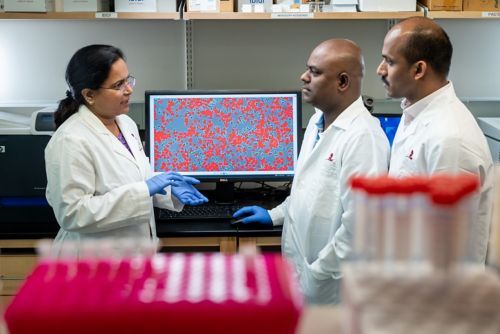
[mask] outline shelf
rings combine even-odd
[[[314,13],[314,18],[317,19],[401,19],[418,16],[424,16],[424,11],[415,11],[413,12],[359,12],[351,13],[353,12],[341,13],[337,12],[333,13]]]
[[[326,13],[322,12],[316,13],[302,13],[298,12],[288,13],[254,13],[232,12],[226,12],[222,13],[216,12],[212,13],[208,12],[188,12],[184,13],[184,19],[189,20],[243,20],[248,19],[252,20],[269,19],[400,19],[415,16],[423,16],[424,12],[416,11],[414,12],[332,12]]]
[[[427,16],[432,19],[500,19],[500,12],[492,12],[470,11],[428,11]]]
[[[183,19],[186,20],[257,20],[280,19],[321,19],[344,20],[353,20],[402,19],[415,16],[426,16],[433,19],[500,19],[500,12],[460,11],[426,11],[421,10],[413,12],[348,12],[290,13],[254,13],[232,12],[185,12]],[[132,20],[149,20],[153,19],[164,20],[177,20],[181,18],[179,12],[165,13],[120,13],[104,12],[100,13],[90,12],[59,12],[37,13],[19,13],[10,12],[8,13],[0,12],[0,19],[11,19],[24,20],[31,19],[54,20],[86,20],[109,19]]]
[[[206,20],[246,20],[271,19],[271,13],[254,13],[232,12],[185,12],[183,18],[186,20],[199,20],[201,19]]]
[[[106,19],[135,19],[139,20],[146,19],[179,19],[179,12],[165,13],[112,13],[104,12],[100,13],[92,12],[59,12],[37,13],[31,13],[9,12],[7,13],[0,13],[0,19],[17,19],[21,20],[28,19],[63,20],[83,20]]]

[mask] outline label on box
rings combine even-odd
[[[217,1],[215,0],[188,0],[188,4],[187,5],[188,11],[198,12],[203,11],[217,11]]]
[[[118,12],[157,12],[157,6],[156,0],[115,0],[115,11]]]
[[[238,11],[243,11],[242,8],[243,5],[248,4],[254,6],[254,12],[257,5],[257,8],[260,8],[260,6],[264,6],[264,11],[266,12],[270,12],[272,11],[272,7],[273,1],[271,0],[238,0]]]

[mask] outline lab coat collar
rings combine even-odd
[[[454,94],[454,89],[450,80],[446,85],[437,90],[418,101],[412,105],[405,107],[406,103],[406,99],[402,100],[403,113],[405,114],[405,118],[409,118],[413,120],[420,114],[426,110],[431,104],[442,96],[450,94],[450,92]]]
[[[394,141],[393,146],[407,138],[409,136],[414,134],[420,126],[426,126],[431,122],[432,118],[427,116],[432,112],[434,104],[440,104],[443,98],[450,96],[455,96],[454,88],[450,80],[449,83],[438,90],[430,94],[414,104],[404,109],[403,117],[397,131]],[[412,117],[412,120],[407,125],[405,129],[403,125],[406,120],[406,117]],[[416,119],[418,116],[418,122]]]
[[[126,126],[125,127],[118,116],[116,119],[118,125],[128,144],[131,149],[134,156],[132,156],[125,146],[110,132],[98,117],[94,114],[84,105],[81,105],[79,111],[79,112],[88,125],[92,127],[93,130],[102,135],[106,135],[109,139],[112,147],[115,152],[125,157],[136,164],[140,170],[140,167],[135,158],[138,154],[135,143],[131,141],[134,140],[133,139]],[[141,169],[141,174],[143,172]]]
[[[345,130],[350,127],[351,123],[367,108],[365,108],[361,97],[356,100],[343,111],[342,111],[329,127],[327,130],[333,127],[339,128]]]
[[[97,133],[106,134],[112,135],[110,131],[109,131],[98,117],[84,105],[81,105],[78,111],[84,121],[94,129]]]

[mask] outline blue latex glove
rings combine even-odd
[[[200,181],[192,177],[184,176],[182,181],[178,182],[174,182],[171,186],[171,191],[174,196],[178,198],[181,203],[189,205],[197,205],[202,204],[208,202],[208,199],[196,189],[193,185],[199,183]]]
[[[145,181],[148,187],[150,196],[152,196],[156,194],[160,194],[165,195],[166,193],[165,188],[177,182],[183,182],[183,176],[177,173],[173,172],[168,172],[166,173],[162,173],[154,176],[150,178]]]
[[[240,209],[233,214],[233,218],[238,219],[245,217],[240,221],[244,224],[251,223],[258,223],[268,225],[273,225],[272,220],[267,210],[261,207],[257,206],[247,206]]]

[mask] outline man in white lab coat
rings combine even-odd
[[[485,138],[471,113],[456,95],[452,84],[447,78],[452,58],[452,45],[446,33],[440,26],[430,19],[418,17],[405,20],[394,26],[386,35],[382,51],[382,60],[377,71],[381,78],[388,95],[394,98],[402,98],[403,117],[396,133],[393,144],[390,165],[390,175],[401,177],[418,174],[448,173],[467,172],[477,175],[480,179],[480,192],[475,195],[473,212],[475,217],[473,228],[471,256],[473,260],[481,263],[485,262],[493,202],[493,163]]]
[[[242,208],[234,214],[235,218],[244,217],[243,223],[255,222],[278,225],[284,224],[282,238],[282,252],[294,264],[299,281],[308,302],[322,304],[340,302],[341,261],[351,253],[353,233],[353,199],[349,184],[350,178],[354,175],[375,175],[387,172],[389,156],[389,143],[378,122],[366,109],[360,96],[364,69],[363,57],[358,46],[349,40],[333,39],[322,43],[314,49],[307,62],[307,70],[300,76],[303,83],[302,93],[304,100],[317,108],[308,125],[298,161],[290,196],[279,206],[269,211],[257,206]]]

